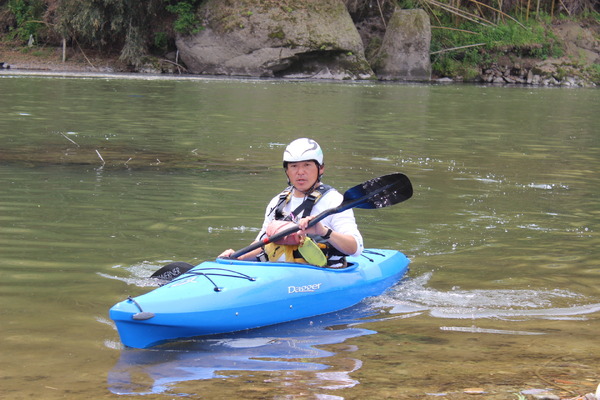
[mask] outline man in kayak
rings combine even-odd
[[[290,186],[272,199],[266,209],[263,225],[255,241],[259,241],[285,229],[295,223],[299,225],[300,231],[281,240],[240,256],[240,259],[251,260],[257,259],[261,260],[303,262],[320,265],[311,249],[318,247],[325,254],[324,264],[332,268],[344,268],[346,255],[359,255],[363,249],[363,240],[356,224],[352,209],[330,215],[310,228],[306,228],[312,218],[323,211],[338,206],[343,200],[343,195],[330,186],[321,183],[321,178],[324,172],[323,151],[316,141],[306,138],[295,139],[288,145],[283,155],[283,166]],[[228,257],[234,253],[234,249],[227,249],[218,257]]]

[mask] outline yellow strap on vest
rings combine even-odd
[[[283,245],[272,243],[265,244],[265,253],[269,261],[276,261],[283,255],[285,255],[285,262],[292,262],[317,265],[322,267],[327,265],[327,260],[319,245],[310,238],[306,237],[301,245]],[[297,249],[302,256],[302,258],[295,258],[294,253]]]

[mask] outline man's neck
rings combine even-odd
[[[306,193],[299,190],[294,187],[293,190],[293,196],[296,197],[305,197],[314,191],[315,188],[319,187],[320,183],[320,181],[317,181]]]

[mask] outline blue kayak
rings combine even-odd
[[[368,249],[360,256],[347,258],[349,266],[342,269],[321,268],[313,265],[279,262],[266,263],[225,259],[204,262],[169,283],[143,295],[119,302],[110,309],[110,317],[116,324],[122,343],[128,347],[145,348],[170,340],[238,331],[281,323],[338,311],[353,306],[368,297],[378,295],[400,280],[408,270],[409,260],[404,254],[394,250]]]

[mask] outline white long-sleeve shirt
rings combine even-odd
[[[364,249],[363,238],[358,229],[352,208],[342,212],[329,215],[319,222],[339,233],[351,235],[356,240],[357,248],[356,252],[350,255],[360,255]],[[311,211],[310,215],[316,215],[325,210],[336,207],[343,201],[343,197],[336,189],[331,189],[324,194],[314,205]],[[262,228],[255,240],[259,241],[264,237],[268,224],[275,219],[275,210],[280,200],[280,195],[276,195],[269,203],[265,212],[265,217]],[[304,201],[305,197],[299,197],[291,196],[290,200],[284,207],[282,211],[287,215],[298,207]]]

